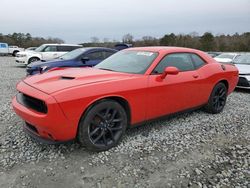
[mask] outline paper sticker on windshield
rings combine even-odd
[[[152,52],[138,52],[137,55],[150,56],[154,55],[153,54]]]

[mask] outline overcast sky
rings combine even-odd
[[[247,32],[250,32],[250,0],[1,0],[0,5],[0,33],[6,34],[16,32],[30,33],[34,36],[50,37],[58,37],[69,43],[77,43],[90,41],[91,37],[95,36],[102,40],[104,38],[120,40],[124,34],[131,33],[136,39],[148,35],[161,38],[164,34],[173,32],[174,34],[197,32],[201,34],[207,31],[217,34],[223,33],[228,34]]]

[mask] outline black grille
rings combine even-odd
[[[17,95],[17,101],[21,104],[26,107],[34,110],[38,112],[45,113],[47,113],[47,107],[44,101],[35,98],[19,92]]]
[[[237,85],[239,86],[246,87],[250,87],[250,84],[247,79],[243,77],[239,77],[239,80]]]
[[[38,131],[35,126],[32,125],[26,122],[24,123],[26,123],[26,127],[30,130],[38,134]]]

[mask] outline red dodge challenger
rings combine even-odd
[[[92,150],[99,151],[106,150],[117,145],[125,131],[129,127],[167,115],[191,109],[202,107],[208,112],[215,114],[221,112],[225,106],[227,97],[234,89],[238,81],[238,71],[236,67],[232,65],[218,63],[205,53],[201,51],[186,48],[170,47],[144,47],[140,48],[130,48],[116,53],[93,68],[61,68],[55,69],[43,74],[28,77],[17,84],[18,93],[14,98],[12,102],[15,112],[25,121],[24,130],[31,136],[41,141],[49,143],[58,143],[71,140],[76,139],[83,145]]]

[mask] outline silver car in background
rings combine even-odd
[[[242,54],[237,57],[233,60],[233,62],[238,69],[239,71],[239,80],[237,86],[239,88],[245,88],[250,89],[250,53],[246,53],[248,54]]]
[[[221,53],[221,54],[213,58],[215,59],[215,60],[221,63],[231,63],[233,61],[235,61],[233,60],[239,56],[239,54],[237,53]]]

